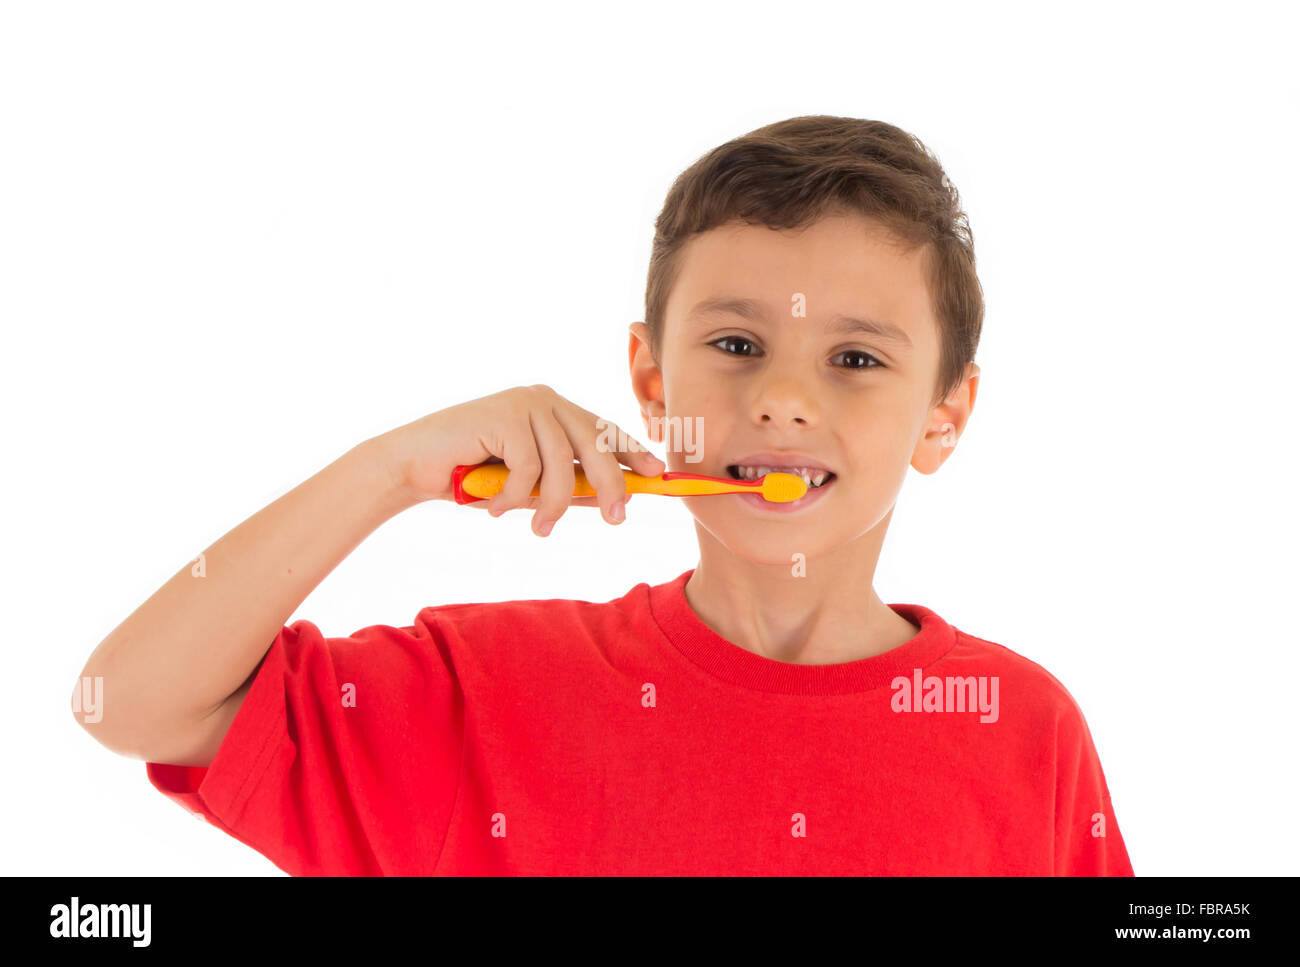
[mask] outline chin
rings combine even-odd
[[[711,537],[737,559],[761,566],[778,566],[793,569],[801,560],[804,564],[836,549],[848,541],[848,536],[827,535],[818,527],[792,527],[778,520],[761,529],[755,526],[753,521],[722,520],[707,520],[696,517],[697,525],[707,531]],[[795,558],[796,553],[803,556],[799,559]]]

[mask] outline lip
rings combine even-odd
[[[795,501],[783,502],[766,501],[759,492],[734,495],[736,499],[761,513],[781,515],[799,513],[820,501],[838,482],[838,475],[823,462],[804,453],[766,451],[752,454],[725,465],[719,477],[732,479],[727,467],[735,465],[781,467],[801,467],[813,470],[823,470],[833,475],[819,488],[810,487],[804,496]]]
[[[789,502],[771,502],[764,499],[760,493],[748,493],[733,495],[735,499],[753,508],[756,512],[779,515],[800,513],[825,498],[826,494],[836,486],[839,477],[832,477],[819,488],[810,488],[805,495],[797,500]]]

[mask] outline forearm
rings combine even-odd
[[[93,729],[101,742],[121,747],[139,745],[141,737],[202,718],[242,685],[265,654],[276,635],[308,594],[357,546],[382,523],[413,504],[386,456],[384,437],[363,442],[226,534],[203,552],[200,573],[191,560],[97,646],[84,667],[82,677],[103,676],[103,716]]]

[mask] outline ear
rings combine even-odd
[[[928,413],[922,433],[915,446],[910,463],[913,468],[924,474],[933,474],[951,456],[972,412],[978,389],[980,371],[978,365],[972,362],[968,365],[963,383],[942,402]]]
[[[633,391],[637,398],[646,433],[650,442],[662,442],[656,438],[656,432],[663,427],[666,414],[662,372],[651,353],[649,328],[642,320],[629,325],[629,366]]]

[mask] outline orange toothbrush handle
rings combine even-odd
[[[459,465],[453,470],[452,481],[453,497],[456,503],[463,504],[490,499],[502,490],[510,472],[504,463],[485,462],[473,465]],[[596,496],[596,491],[587,480],[579,466],[575,464],[575,484],[573,496]],[[529,496],[540,497],[540,486],[534,486]],[[630,477],[638,476],[625,470],[624,475]],[[627,490],[632,491],[631,479]]]
[[[649,493],[672,496],[692,496],[753,491],[762,492],[763,486],[762,480],[740,481],[682,472],[667,472],[653,477],[641,475],[624,468],[627,493]],[[504,463],[481,463],[473,465],[459,465],[453,470],[452,481],[453,496],[456,503],[463,504],[489,499],[501,491],[510,472]],[[575,483],[573,496],[597,496],[596,491],[588,481],[580,466],[574,465]],[[540,486],[533,486],[530,497],[540,497]]]

